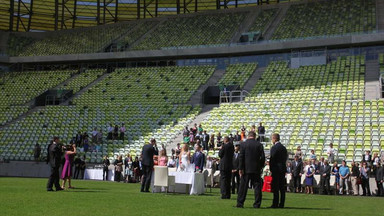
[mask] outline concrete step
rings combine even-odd
[[[206,84],[200,86],[191,97],[189,101],[188,100],[188,104],[194,105],[198,104],[202,104],[202,95],[205,90],[210,86],[213,86],[217,84],[218,82],[223,76],[225,72],[225,70],[220,69],[216,69],[214,73],[211,76],[206,83]]]
[[[380,80],[379,79],[380,75],[379,68],[379,64],[378,60],[369,60],[365,62],[365,99],[368,100],[372,100],[376,99],[381,98]]]
[[[290,4],[280,4],[280,9],[275,17],[275,18],[269,26],[267,30],[265,32],[263,36],[263,40],[269,40],[271,39],[273,34],[285,16],[289,8]]]
[[[206,105],[202,108],[202,112],[197,116],[196,117],[190,124],[186,125],[184,125],[191,129],[194,125],[195,124],[199,125],[209,114],[212,109],[219,106],[220,105],[216,104],[214,105]],[[182,145],[183,140],[183,136],[182,131],[176,138],[171,141],[169,145],[167,145],[167,152],[171,152],[171,149],[176,147],[177,143],[181,143]]]
[[[257,82],[260,78],[264,72],[266,68],[267,67],[263,67],[261,68],[257,68],[253,74],[249,79],[245,85],[244,84],[243,90],[246,90],[247,92],[251,92],[252,88],[253,89]]]

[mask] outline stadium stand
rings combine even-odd
[[[331,141],[338,151],[338,159],[361,160],[365,149],[374,152],[379,152],[384,146],[383,138],[384,134],[384,126],[379,123],[384,121],[384,104],[383,100],[364,101],[364,75],[365,69],[363,56],[353,56],[339,59],[326,65],[301,67],[297,69],[289,69],[286,62],[272,62],[252,91],[247,103],[233,104],[223,104],[211,111],[210,115],[202,123],[203,127],[210,133],[216,133],[220,132],[224,135],[234,134],[244,125],[248,128],[261,122],[265,125],[268,137],[274,132],[280,133],[283,138],[282,142],[292,151],[300,144],[305,156],[309,157],[309,150],[314,149],[318,156],[326,156],[326,148]],[[267,141],[266,146],[267,151],[271,146]]]
[[[257,63],[249,63],[247,64],[233,64],[229,65],[226,69],[226,72],[222,78],[219,82],[219,85],[239,85],[242,89],[249,78],[250,78],[255,71],[257,67]]]
[[[96,127],[103,130],[103,143],[99,145],[97,150],[85,153],[89,162],[100,162],[103,155],[108,155],[112,158],[116,155],[129,153],[133,156],[140,153],[142,145],[148,142],[150,138],[157,138],[159,144],[166,144],[177,135],[187,122],[191,122],[200,111],[200,106],[185,105],[191,95],[200,85],[205,83],[215,70],[215,66],[193,66],[181,67],[174,66],[170,67],[134,68],[133,69],[119,68],[75,99],[73,106],[49,106],[42,108],[23,119],[1,130],[0,141],[5,144],[1,147],[1,157],[13,160],[32,160],[33,145],[37,143],[41,144],[45,156],[46,146],[53,135],[59,135],[64,142],[68,142],[80,130],[89,133]],[[106,127],[110,124],[119,124],[124,123],[127,129],[126,140],[106,141]],[[78,89],[83,83],[74,79],[72,84],[67,85]],[[93,79],[97,73],[102,73],[102,70],[90,70],[89,73],[95,73]]]
[[[20,72],[8,73],[2,77],[0,100],[0,107],[1,111],[0,120],[1,126],[22,114],[28,111],[29,107],[25,104],[30,101],[47,90],[54,87],[63,82],[71,76],[71,75],[77,71],[69,70],[63,71],[32,71]]]
[[[107,69],[93,69],[89,70],[84,71],[86,72],[81,73],[76,77],[69,82],[64,84],[61,88],[64,89],[69,90],[73,90],[73,93],[76,93],[94,81],[107,71],[105,70]]]
[[[258,15],[248,31],[251,32],[264,32],[267,24],[270,23],[278,11],[278,10],[279,9],[276,8],[272,9],[262,10],[259,15]]]
[[[37,40],[22,50],[13,48],[21,45],[12,43],[9,49],[14,51],[19,56],[34,56],[57,55],[69,54],[88,53],[95,53],[102,50],[114,40],[120,37],[125,33],[133,28],[137,24],[134,22],[130,22],[126,23],[122,23],[100,27],[94,27],[54,32],[42,39]],[[14,41],[18,39],[10,39],[10,41]]]
[[[158,49],[169,47],[192,46],[229,43],[231,38],[239,26],[246,16],[246,13],[239,12],[235,13],[226,13],[216,14],[200,15],[189,17],[173,17],[160,24],[152,33],[145,38],[137,45],[131,48],[135,50]]]
[[[376,0],[340,0],[338,1],[327,1],[311,2],[304,4],[291,5],[286,15],[271,38],[275,40],[281,39],[300,38],[307,37],[322,36],[341,35],[350,33],[367,32],[372,32],[377,30],[376,23]]]

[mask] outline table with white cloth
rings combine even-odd
[[[84,179],[87,180],[103,180],[103,169],[90,169],[86,168],[84,172]],[[114,179],[114,170],[111,170],[111,168],[108,172],[108,181],[113,181]]]
[[[182,185],[191,185],[190,187],[189,194],[192,195],[199,195],[204,193],[205,189],[204,176],[202,173],[186,172],[171,172],[170,171],[169,176],[175,176],[175,181],[176,185],[175,190],[176,192],[180,191],[183,187],[179,187]],[[184,191],[184,193],[186,189],[184,186]]]

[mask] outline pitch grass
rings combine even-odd
[[[262,209],[252,209],[253,194],[250,190],[243,210],[232,207],[236,204],[236,195],[232,196],[231,200],[220,200],[219,188],[200,196],[190,196],[182,194],[162,194],[140,193],[140,184],[128,184],[112,182],[89,181],[77,180],[73,181],[73,185],[76,189],[57,192],[47,192],[45,188],[47,179],[29,178],[8,178],[2,177],[0,181],[0,203],[1,215],[7,216],[16,215],[20,216],[37,215],[67,215],[75,216],[80,215],[94,216],[101,215],[115,216],[120,215],[156,215],[165,216],[172,215],[193,216],[204,215],[270,215],[277,216],[282,215],[286,216],[295,215],[327,215],[384,215],[383,206],[384,198],[368,197],[334,196],[328,196],[297,194],[287,193],[286,209],[268,209],[272,201],[272,193],[263,193]]]

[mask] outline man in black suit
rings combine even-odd
[[[141,188],[141,192],[149,192],[150,183],[151,183],[152,172],[154,164],[154,162],[153,158],[155,154],[158,154],[158,151],[155,139],[151,139],[150,144],[144,145],[142,151],[142,156],[141,154],[142,160],[142,164],[143,178]]]
[[[235,190],[236,190],[238,194],[240,182],[239,167],[239,153],[240,145],[237,141],[235,144],[235,151],[233,156],[233,160],[232,177],[232,194],[235,194]]]
[[[294,192],[297,193],[300,191],[301,185],[301,178],[303,171],[303,165],[302,161],[299,160],[299,156],[297,155],[295,155],[294,160],[292,163],[292,173],[294,188]]]
[[[63,190],[60,185],[59,182],[59,169],[61,165],[62,147],[59,143],[59,139],[58,137],[54,137],[52,142],[48,145],[47,152],[47,164],[49,163],[51,167],[51,172],[47,185],[47,191],[53,191],[52,187],[54,183],[56,190],[57,191]]]
[[[235,136],[234,137],[234,141],[236,142],[237,141],[241,141],[241,136],[240,136],[238,131],[237,131]]]
[[[232,143],[230,142],[230,138],[227,136],[223,139],[224,145],[220,147],[219,155],[220,159],[220,181],[221,195],[221,199],[230,199],[231,193],[230,194],[231,186],[231,181],[233,164],[232,163],[234,152],[234,147]]]
[[[326,195],[330,194],[330,180],[331,168],[328,163],[328,160],[325,160],[323,164],[324,165],[321,165],[319,169],[320,179],[320,189],[322,193],[322,194]]]
[[[206,134],[208,133],[204,130],[202,137],[203,150],[209,150],[208,147],[209,138],[210,138],[209,134]]]
[[[380,163],[377,163],[376,166],[376,170],[375,179],[377,186],[377,192],[376,196],[382,196],[384,195],[383,190],[384,174],[384,167],[381,166]]]
[[[200,144],[195,144],[195,152],[192,157],[191,162],[192,163],[194,164],[195,168],[195,172],[200,172],[200,174],[203,170],[204,169],[205,157],[204,153],[201,152],[201,148]]]
[[[285,176],[286,168],[286,163],[288,155],[286,149],[280,142],[280,135],[276,133],[272,135],[272,140],[273,146],[270,151],[270,169],[272,173],[272,181],[273,199],[273,203],[271,208],[284,208],[285,198],[285,188],[286,180]],[[280,204],[279,201],[279,192],[280,194]]]
[[[241,178],[240,182],[241,181],[238,194],[237,203],[237,208],[243,208],[244,201],[245,201],[250,180],[253,184],[255,197],[255,201],[253,205],[254,208],[260,208],[262,197],[261,188],[262,190],[261,178],[261,174],[265,161],[264,149],[261,143],[255,140],[256,134],[252,131],[248,133],[248,139],[244,143],[240,144],[239,165],[239,174]]]
[[[264,142],[265,138],[264,140],[265,136],[265,128],[262,124],[261,122],[258,128],[258,133],[260,141],[260,142]]]

